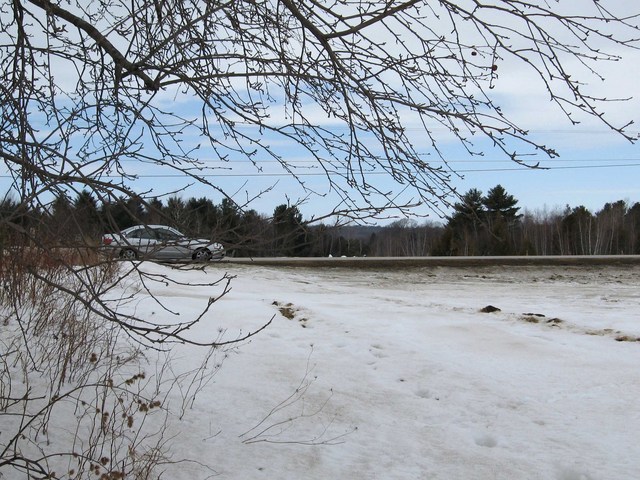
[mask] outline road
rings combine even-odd
[[[640,265],[640,255],[622,255],[616,256],[609,255],[605,256],[493,256],[471,257],[352,257],[307,257],[301,258],[293,257],[243,258],[225,258],[222,263],[299,267],[337,267],[360,268],[393,268],[445,266],[450,267],[503,266],[553,266]]]

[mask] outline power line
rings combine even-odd
[[[223,161],[224,160],[205,159],[198,161],[204,164],[218,164],[221,166],[230,167],[237,164],[253,164],[257,165],[272,164],[285,164],[293,166],[304,164],[315,164],[319,161],[314,159],[294,160],[256,160],[242,159]],[[640,158],[581,158],[567,159],[558,158],[543,160],[543,162],[555,163],[582,162],[640,162]],[[428,164],[443,164],[466,163],[513,163],[513,160],[506,159],[452,159],[448,160],[436,159],[428,161],[424,160]],[[131,158],[119,159],[119,163],[138,162],[142,160]]]
[[[593,169],[640,167],[640,163],[634,164],[616,164],[594,165],[578,165],[554,166],[539,168],[529,168],[521,166],[517,167],[507,168],[458,169],[453,173],[481,173],[514,171],[515,172],[530,172],[535,171]],[[298,173],[294,174],[285,172],[279,173],[233,173],[211,174],[193,174],[194,177],[206,178],[271,177],[311,177],[316,176],[323,177],[328,175],[332,172],[316,172]],[[173,174],[145,174],[131,175],[135,178],[181,178],[191,176],[186,173],[175,173]],[[388,172],[378,171],[365,172],[365,175],[388,175]],[[99,178],[110,179],[119,179],[124,177],[121,175],[103,175]],[[0,175],[0,178],[14,178],[9,175]]]
[[[456,172],[462,173],[477,172],[511,171],[541,171],[556,170],[579,169],[594,169],[613,168],[636,167],[640,167],[640,162],[635,164],[617,164],[595,165],[576,165],[558,166],[554,166],[535,168],[520,167],[516,168],[507,168],[485,169],[456,170]]]

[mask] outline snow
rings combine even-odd
[[[640,468],[640,341],[640,325],[638,310],[638,267],[590,267],[430,268],[386,270],[286,268],[215,264],[204,270],[172,272],[184,282],[206,282],[225,272],[234,276],[231,292],[218,301],[193,335],[201,339],[225,329],[225,340],[255,330],[274,316],[270,327],[236,349],[217,353],[223,365],[209,380],[181,421],[169,418],[173,459],[188,458],[209,466],[188,462],[166,468],[170,478],[195,478],[212,474],[225,479],[351,478],[356,479],[545,479],[570,480],[635,478]],[[151,290],[171,307],[195,311],[214,293],[212,287],[157,286]],[[197,368],[205,350],[182,346],[173,351],[177,370]],[[163,274],[169,268],[148,263],[144,268]],[[174,408],[181,400],[170,395],[165,405]],[[480,312],[488,304],[501,309],[493,314]]]
[[[152,388],[160,371],[166,396],[147,422],[167,422],[166,440],[170,460],[191,460],[162,466],[163,478],[280,479],[499,479],[594,480],[637,478],[640,465],[640,320],[638,315],[640,267],[442,267],[367,269],[255,266],[216,262],[203,269],[177,269],[145,262],[138,267],[163,281],[149,281],[131,297],[132,280],[128,279],[113,296],[122,298],[121,311],[152,320],[183,321],[193,317],[224,289],[224,283],[208,285],[225,274],[232,275],[231,291],[215,302],[200,323],[187,332],[196,341],[215,339],[231,340],[256,331],[273,318],[268,328],[238,346],[209,352],[206,348],[178,345],[171,351],[172,372],[163,367],[165,354],[147,350],[142,367]],[[190,380],[181,373],[195,372],[210,353],[208,367]],[[501,309],[493,313],[481,312],[488,304]],[[197,392],[194,403],[183,400]],[[168,373],[179,377],[174,383]]]

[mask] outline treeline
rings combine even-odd
[[[528,212],[521,214],[515,198],[507,193],[502,186],[498,185],[484,195],[477,189],[470,189],[455,206],[453,215],[449,218],[442,237],[433,254],[442,255],[615,255],[640,253],[640,203],[629,205],[623,200],[605,204],[603,208],[595,213],[582,206],[572,208],[568,206],[563,210]]]
[[[217,205],[209,199],[192,197],[186,200],[176,196],[164,200],[132,198],[100,202],[87,191],[79,192],[75,198],[59,197],[46,208],[31,208],[5,197],[0,204],[0,244],[16,244],[22,232],[29,232],[29,236],[45,244],[71,245],[76,244],[98,245],[102,234],[121,230],[140,223],[171,225],[189,236],[211,239],[223,243],[231,256],[378,256],[483,255],[575,255],[640,254],[640,203],[629,205],[622,200],[604,205],[602,209],[593,213],[583,206],[550,211],[522,212],[516,199],[499,184],[485,193],[473,188],[464,194],[444,223],[428,222],[420,224],[414,220],[403,219],[386,226],[335,226],[310,224],[304,220],[297,206],[284,204],[276,207],[270,216],[248,209],[241,209],[227,198]]]

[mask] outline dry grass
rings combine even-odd
[[[144,418],[161,408],[162,402],[146,394],[148,382],[140,368],[141,353],[136,343],[119,338],[122,329],[116,323],[106,321],[88,307],[99,308],[96,299],[101,285],[108,285],[117,278],[118,264],[102,260],[95,249],[42,249],[27,247],[5,250],[0,257],[0,311],[3,327],[0,331],[0,423],[3,427],[0,442],[0,464],[11,475],[26,474],[40,478],[87,478],[90,474],[98,478],[154,478],[154,468],[163,458],[163,429],[156,426],[152,434],[144,430]]]

